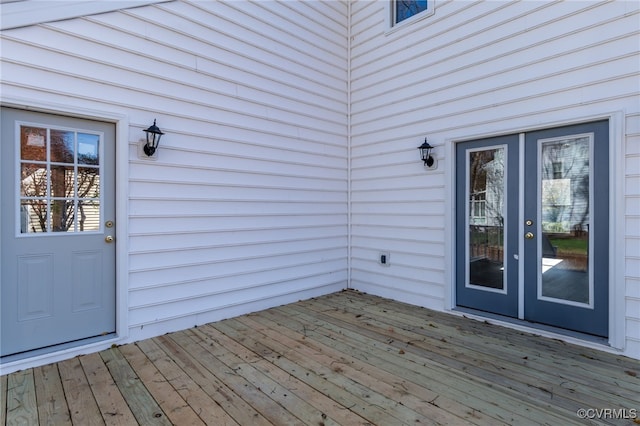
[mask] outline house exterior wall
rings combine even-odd
[[[434,15],[390,29],[386,2],[362,1],[352,2],[351,51],[351,285],[356,289],[440,310],[454,308],[452,239],[453,143],[482,136],[507,134],[617,114],[621,122],[613,124],[614,159],[612,180],[617,183],[612,199],[621,202],[614,207],[615,247],[625,260],[615,263],[615,286],[623,289],[611,306],[616,312],[624,311],[615,328],[624,329],[618,343],[629,356],[640,357],[640,298],[639,157],[640,119],[639,6],[637,2],[465,2],[436,0]],[[437,170],[425,170],[416,149],[426,138],[436,148]],[[391,263],[382,266],[378,261],[381,252],[390,254]]]
[[[615,161],[617,240],[622,255],[615,265],[624,295],[615,305],[622,314],[623,353],[640,359],[640,121],[637,2],[492,2],[436,1],[435,14],[389,30],[386,1],[169,2],[2,31],[1,97],[14,105],[62,106],[60,110],[122,118],[117,149],[120,154],[118,200],[125,222],[120,249],[121,325],[126,329],[124,343],[348,287],[439,310],[452,308],[452,145],[456,141],[617,115]],[[155,119],[165,133],[156,161],[138,154],[143,132]],[[425,171],[416,149],[426,137],[436,147],[437,169]],[[381,253],[390,254],[386,266],[378,262]]]
[[[2,99],[24,99],[47,105],[64,105],[66,109],[108,112],[127,117],[126,140],[118,140],[117,151],[126,150],[128,176],[119,178],[118,201],[126,206],[127,242],[117,242],[125,252],[124,295],[127,341],[131,341],[345,288],[347,284],[347,10],[346,2],[185,2],[177,1],[6,30],[2,34]],[[164,133],[156,161],[139,155],[139,143],[154,118]]]

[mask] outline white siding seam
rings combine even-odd
[[[482,87],[480,82],[485,79],[498,77],[502,75],[517,71],[539,63],[561,58],[566,55],[586,50],[590,47],[595,47],[623,39],[640,35],[640,31],[633,34],[627,34],[600,42],[590,46],[563,52],[525,63],[506,68],[501,68],[497,71],[479,76],[475,75],[471,78],[435,88],[427,91],[417,92],[410,96],[378,106],[359,109],[358,114],[376,110],[382,108],[386,108],[390,105],[405,103],[410,105],[412,100],[439,93],[443,93],[466,84]],[[576,66],[521,80],[494,88],[473,92],[463,97],[450,98],[441,103],[446,103],[465,99],[465,98],[489,94],[497,90],[513,88],[538,81],[542,79],[555,77],[595,66],[608,64],[628,58],[633,58],[637,56],[637,52],[630,52],[614,57],[610,57],[606,59]],[[413,87],[422,83],[427,83],[431,80],[452,75],[456,72],[467,70],[477,65],[490,62],[501,57],[495,57],[437,74],[432,74],[419,81],[407,79],[412,83],[396,86],[384,92],[380,92],[367,98],[358,99],[355,103],[361,103],[365,104],[369,101],[381,98],[398,90]],[[603,79],[602,81],[612,80],[631,73],[625,73]],[[359,87],[355,92],[363,90]]]
[[[333,87],[317,77],[311,77],[312,74],[319,73],[313,63],[320,64],[326,67],[322,70],[324,78],[340,83],[340,74],[346,71],[335,63],[311,56],[312,49],[304,50],[299,49],[285,43],[284,41],[272,39],[261,33],[257,33],[252,29],[237,22],[229,22],[248,31],[252,31],[255,36],[248,38],[240,38],[230,33],[221,31],[219,28],[215,28],[202,22],[193,20],[187,16],[174,12],[173,14],[191,22],[225,36],[240,44],[251,46],[255,49],[274,57],[273,61],[261,60],[257,60],[255,56],[244,56],[256,61],[271,68],[297,75],[301,77],[302,74],[292,72],[290,68],[286,66],[286,63],[293,63],[308,69],[308,73],[306,77],[315,82],[329,87]],[[268,39],[276,43],[281,50],[267,48],[268,44],[260,45],[253,42],[260,37]],[[210,45],[227,51],[235,54],[240,55],[240,51],[232,50],[221,45],[207,41]],[[204,39],[171,28],[174,31],[186,37],[193,38],[204,43]],[[285,49],[285,47],[295,51],[295,56],[286,56],[282,53]],[[142,16],[134,13],[127,13],[131,16],[145,21],[150,22]],[[306,57],[307,61],[304,61],[297,55]],[[334,55],[337,59],[339,55]],[[170,29],[167,25],[166,29]]]
[[[263,46],[254,45],[247,40],[239,39],[231,34],[226,34],[221,32],[217,29],[181,16],[181,17],[225,36],[252,47],[265,53],[269,52],[272,56],[277,56],[281,58],[280,62],[276,59],[272,62],[260,59],[255,56],[248,56],[240,50],[232,49],[225,45],[218,45],[213,42],[176,29],[176,28],[147,19],[143,15],[132,12],[125,9],[122,13],[153,25],[158,26],[192,39],[227,51],[240,57],[246,57],[271,69],[278,70],[286,74],[290,74],[308,80],[325,87],[329,90],[336,90],[335,85],[330,85],[317,78],[310,75],[317,72],[314,68],[309,68],[309,64],[304,62],[294,60],[290,57],[286,57],[267,49]],[[288,68],[280,64],[283,62],[292,62],[307,68],[309,73],[305,75],[293,72]],[[201,52],[189,51],[185,49],[180,50],[190,53],[196,56],[206,58],[216,62],[220,60],[204,56]],[[341,83],[339,77],[328,74],[323,74],[328,78],[334,81],[337,86]],[[164,45],[168,47],[176,49],[176,46],[154,39],[153,42]],[[100,21],[89,18],[86,19],[95,23],[101,23]],[[120,32],[123,29],[119,28]]]
[[[310,54],[308,49],[298,48],[294,43],[287,43],[288,40],[292,40],[301,41],[313,48],[327,53],[333,56],[338,60],[343,59],[334,50],[327,48],[325,44],[321,44],[313,42],[301,37],[301,34],[281,28],[277,28],[278,31],[284,33],[288,36],[281,39],[277,39],[269,37],[262,33],[260,35],[273,41],[284,44],[289,48],[296,51],[300,54],[305,56]],[[242,13],[268,26],[273,24],[265,19],[258,13],[249,15],[247,11],[235,8]],[[220,14],[216,13],[211,10],[201,6],[197,3],[192,1],[184,1],[192,6],[208,13],[216,16],[221,19],[226,19]],[[337,44],[332,40],[327,38],[322,34],[315,32],[313,34],[331,44],[337,49],[344,49],[344,47]],[[190,20],[204,26],[217,31],[219,29],[207,25],[200,21],[194,21],[184,15],[171,11],[173,13],[180,16],[185,19]],[[254,28],[237,21],[231,22],[249,31],[255,32]],[[286,18],[288,22],[295,25],[303,31],[309,31],[309,27],[302,27],[294,20]],[[231,8],[234,8],[234,2],[225,2],[224,5]],[[260,1],[252,4],[261,7],[265,10]],[[246,43],[246,39],[241,41]],[[272,13],[274,11],[267,10]],[[319,23],[320,27],[323,24]],[[263,48],[265,46],[258,46]]]
[[[450,32],[452,27],[444,25],[444,29],[436,33],[431,33],[421,39],[412,40],[413,45],[429,46],[428,48],[413,54],[398,61],[394,61],[394,64],[410,61],[423,56],[427,56],[439,50],[454,47],[466,39],[472,39],[492,29],[496,29],[519,18],[544,9],[553,5],[547,2],[532,10],[524,12],[519,15],[509,17],[468,34],[463,37],[458,37],[451,41],[437,45],[433,45],[433,41]],[[366,50],[361,55],[355,54],[353,59],[357,59],[370,53],[372,58],[357,65],[355,69],[370,67],[378,62],[382,56],[376,56],[385,54],[383,47],[393,45],[396,38],[406,37],[406,32],[401,30],[393,33],[386,37],[384,42]],[[467,25],[477,23],[479,19],[491,15],[500,10],[513,6],[516,2],[505,2],[501,3],[493,3],[499,5],[496,9],[492,9],[461,22],[455,22],[455,28],[463,28]],[[437,7],[434,17],[440,25],[452,16],[455,16],[483,2],[469,2],[462,8],[447,15],[441,16],[441,9]],[[503,37],[465,51],[461,51],[460,54],[471,52],[476,50],[526,33],[530,28],[524,28],[516,33],[510,32]],[[382,70],[391,68],[396,65],[390,65],[365,74],[360,77],[372,75]],[[400,55],[406,52],[393,52]],[[422,22],[428,24],[429,20]],[[411,30],[415,29],[411,26]]]
[[[347,38],[346,42],[347,48],[347,127],[347,184],[347,276],[347,288],[352,288],[351,280],[352,278],[352,238],[353,204],[353,195],[352,182],[353,174],[352,131],[352,68],[352,17],[352,2],[348,0],[347,9]]]
[[[82,34],[78,34],[53,25],[42,25],[43,28],[73,37],[82,39],[86,41],[119,50],[149,59],[155,62],[164,63],[168,65],[175,66],[186,70],[193,71],[235,84],[239,83],[223,75],[216,75],[208,73],[202,69],[198,69],[196,64],[191,67],[143,52],[132,50],[120,45],[115,44],[111,44],[103,40],[92,38]],[[266,75],[257,73],[249,69],[239,69],[238,71],[256,76],[265,79],[271,80],[275,83],[293,87],[297,89],[332,101],[339,100],[339,96],[334,97],[328,96],[327,92],[319,90],[310,90],[310,86],[296,85],[291,81],[280,81],[270,78]],[[196,58],[203,58],[213,62],[222,64],[228,67],[238,69],[232,64],[226,64],[218,59],[205,56],[200,52],[192,51],[165,43],[159,40],[146,40],[156,44],[175,50],[192,55]],[[90,18],[84,18],[85,21],[116,31],[135,37],[140,37],[138,34],[104,22]],[[87,60],[122,69],[129,70],[128,68],[113,64],[73,54],[68,51],[61,51],[57,53],[65,54]],[[250,87],[260,91],[264,91],[264,87],[242,84],[248,87]],[[286,94],[281,92],[273,92],[274,95],[278,95],[287,98]],[[336,91],[337,95],[337,89],[326,85],[320,84],[328,89]],[[166,77],[158,75],[152,75],[156,78],[167,79]],[[185,81],[180,81],[180,84],[189,84]],[[291,74],[288,70],[283,70],[286,74]],[[140,72],[143,70],[130,70],[136,72]],[[290,99],[299,101],[298,97]],[[235,52],[237,54],[244,57],[241,53]],[[306,79],[307,76],[298,76]],[[208,41],[202,40],[203,44]],[[36,45],[38,48],[43,46]],[[15,40],[21,42],[21,40]]]
[[[248,243],[226,243],[205,245],[189,246],[184,246],[177,248],[158,248],[143,250],[131,250],[130,253],[132,256],[155,255],[166,253],[179,253],[193,251],[198,251],[217,250],[227,248],[247,247],[256,246],[266,246],[270,244],[281,244],[313,241],[320,242],[324,240],[336,241],[336,235],[320,236],[311,238],[297,239],[270,240],[256,241]],[[328,249],[332,250],[345,248],[344,244],[332,245],[312,250],[305,251],[296,250],[295,253],[315,252],[315,251]],[[245,257],[248,259],[251,257]]]
[[[254,282],[250,284],[201,293],[184,297],[147,303],[129,307],[132,309],[142,309],[157,306],[167,305],[184,300],[190,300],[236,292],[258,289],[262,287],[268,287],[275,284],[284,284],[290,282],[295,282],[303,279],[325,277],[330,276],[338,272],[343,272],[347,268],[334,268],[321,273],[316,273],[297,275],[284,280],[280,279],[276,279],[267,281]],[[179,288],[187,284],[210,283],[213,288],[216,284],[215,281],[226,278],[232,278],[236,276],[249,275],[254,275],[270,271],[276,271],[284,268],[272,268],[274,269],[247,271],[242,273],[224,274],[200,277],[191,279],[137,287],[131,289],[129,293],[142,293],[157,290],[163,288]],[[331,260],[333,262],[342,261],[344,258]],[[304,266],[304,264],[293,266]],[[342,278],[337,281],[343,281]]]
[[[291,121],[278,118],[272,114],[264,114],[260,115],[246,111],[226,108],[220,102],[220,105],[215,105],[183,98],[165,93],[161,94],[151,91],[145,91],[143,87],[129,86],[113,82],[87,78],[79,74],[74,74],[56,70],[42,66],[38,66],[5,59],[4,63],[18,65],[49,72],[76,79],[107,85],[129,91],[139,93],[140,95],[147,94],[161,97],[168,100],[174,100],[181,103],[186,103],[208,109],[215,109],[219,111],[225,111],[240,116],[263,120],[292,127]],[[304,123],[311,122],[302,120],[294,125],[298,128],[312,130],[316,131],[321,129],[327,133],[336,137],[344,137],[344,134],[338,131],[338,129],[330,130],[326,127],[329,122],[337,127],[343,126],[346,127],[346,123],[336,120],[324,119],[320,120],[314,115],[302,113],[298,110],[288,110],[283,109],[280,111],[285,111],[314,121],[318,121],[317,126],[312,126]],[[198,119],[195,117],[174,113],[175,116],[181,116],[187,118]],[[12,81],[2,81],[6,84],[12,84]],[[251,102],[255,105],[260,105],[260,102]],[[264,105],[270,109],[274,109],[272,106]],[[61,93],[51,90],[48,91],[52,93]],[[239,99],[249,101],[236,96],[235,99]],[[163,80],[169,80],[163,77],[159,78]],[[202,90],[206,90],[199,87],[193,87]],[[84,96],[85,99],[90,97]]]
[[[282,176],[312,180],[319,179],[329,181],[346,181],[345,177],[330,176],[320,177],[307,175],[288,173],[286,170],[278,169],[278,172],[257,171],[252,169],[246,170],[234,168],[212,167],[196,166],[177,163],[167,163],[162,165],[169,169],[184,169],[204,171],[212,171],[228,173],[232,174],[237,173],[261,176]],[[210,155],[219,158],[232,158],[260,162],[272,163],[289,166],[301,166],[324,170],[330,170],[343,171],[344,167],[323,165],[311,162],[276,160],[262,157],[255,157],[239,155],[234,155],[220,152],[210,151],[189,150],[190,153],[205,155]],[[238,141],[230,141],[243,145],[266,147],[271,146]],[[314,153],[290,149],[283,146],[281,151],[285,152],[300,153]],[[324,158],[341,159],[342,157],[335,155],[316,154]],[[147,165],[149,163],[142,160],[138,160],[131,163]],[[163,179],[155,181],[168,181]],[[170,148],[176,150],[180,150],[177,148]]]
[[[532,11],[528,11],[516,16],[510,16],[499,22],[466,35],[462,38],[458,38],[444,44],[432,47],[426,50],[422,50],[409,57],[401,59],[400,63],[405,63],[450,47],[454,47],[466,39],[472,39],[476,36],[482,35],[491,29],[496,29],[515,20],[554,5],[552,2],[546,2]],[[538,24],[532,27],[527,27],[517,32],[510,32],[504,36],[486,43],[463,50],[425,66],[430,66],[442,62],[446,62],[469,53],[472,53],[484,48],[488,48],[498,43],[524,35],[533,30],[541,29],[552,23],[597,7],[604,3],[594,3],[581,10],[567,15],[563,15],[555,19]],[[618,21],[621,17],[617,16],[604,21],[600,21],[587,27],[582,27],[566,33],[512,50],[498,54],[483,61],[492,60],[518,52],[525,51],[535,47],[546,45],[553,41],[560,40],[568,36],[596,28],[603,25]],[[431,36],[424,40],[414,42],[417,46],[421,43],[429,45],[432,39],[437,39],[439,35],[450,32],[452,28],[447,28],[439,34]],[[361,74],[360,78],[378,73],[383,70],[395,67],[396,63],[394,65],[372,71],[368,74]],[[485,15],[494,13],[496,11],[515,4],[515,2],[506,2],[497,9],[489,11]],[[353,69],[357,69],[362,66],[375,64],[380,58],[374,58],[366,64],[358,65]],[[467,22],[475,23],[479,17],[475,16]],[[397,74],[400,78],[405,74],[412,72],[410,68],[406,72]],[[465,23],[460,24],[456,23],[456,28],[464,27]],[[374,51],[381,52],[380,45]]]
[[[415,29],[421,29],[425,27],[432,27],[434,21],[442,25],[446,28],[437,32],[429,33],[421,39],[417,39],[412,41],[415,45],[430,46],[433,40],[438,40],[440,36],[444,35],[451,31],[451,26],[446,25],[446,21],[450,18],[454,17],[482,3],[480,0],[474,2],[460,2],[456,5],[464,5],[459,9],[453,10],[452,12],[445,14],[441,3],[436,5],[436,10],[434,15],[429,20],[419,21],[411,25],[399,29],[388,28],[388,21],[391,17],[384,16],[382,20],[373,21],[366,27],[361,32],[369,31],[377,25],[382,27],[379,33],[384,33],[384,37],[377,37],[382,41],[373,48],[369,47],[360,54],[354,54],[354,59],[360,58],[369,54],[372,56],[376,54],[380,55],[384,53],[384,47],[390,46],[399,38],[407,37],[407,33],[411,33],[413,38],[417,34],[421,33]],[[460,23],[455,23],[455,28],[460,28],[473,23],[479,19],[510,6],[509,2],[497,3],[500,7],[481,14],[474,14],[473,17]],[[368,66],[374,64],[379,60],[381,56],[362,62],[362,66]],[[385,13],[380,13],[380,7],[368,16],[374,16],[378,13],[385,16]],[[423,54],[428,54],[432,52],[432,49],[422,51]],[[439,45],[445,47],[455,43],[455,42]],[[355,47],[356,50],[365,43],[359,43]],[[380,5],[382,2],[373,2]],[[478,31],[477,35],[484,31]],[[459,37],[456,41],[460,41]]]
[[[233,257],[217,260],[209,260],[200,262],[182,263],[177,263],[159,267],[155,266],[152,268],[133,268],[128,271],[131,273],[137,273],[152,272],[165,269],[170,270],[174,268],[186,268],[210,265],[214,266],[231,262],[247,262],[253,260],[271,259],[275,257],[289,256],[301,254],[310,254],[317,253],[332,252],[340,250],[344,250],[344,245],[336,245],[320,248],[316,248],[309,250],[282,251],[274,253],[252,256]],[[146,286],[132,287],[130,291],[141,290],[146,288],[165,287],[170,287],[174,284],[164,284]],[[314,263],[322,263],[325,261],[344,260],[344,256],[338,257],[328,257],[316,262],[305,262],[304,265]],[[288,264],[284,267],[301,266],[297,262],[296,264]],[[170,252],[188,251],[180,248],[180,250],[173,250]],[[155,255],[159,252],[151,251],[147,254]],[[260,269],[255,269],[254,271],[260,271]]]
[[[340,189],[316,188],[308,188],[297,186],[269,186],[223,183],[213,183],[205,181],[173,181],[156,179],[135,179],[133,178],[128,181],[131,183],[149,183],[166,185],[189,186],[197,186],[203,188],[215,188],[219,187],[226,188],[240,188],[247,189],[270,190],[279,190],[293,192],[317,193],[334,194],[341,194],[345,191]]]
[[[103,106],[108,105],[121,109],[125,108],[132,111],[136,108],[124,103],[111,101],[104,99],[90,97],[85,93],[74,94],[52,89],[47,89],[26,85],[22,85],[16,82],[7,81],[3,81],[3,85],[33,90],[42,93],[47,93],[85,101],[91,101]],[[144,112],[183,118],[187,120],[219,125],[225,127],[244,129],[246,128],[240,125],[226,122],[205,119],[204,117],[200,118],[184,114],[179,114],[175,111],[165,111],[152,108],[139,109]],[[282,137],[291,138],[295,136],[293,133],[287,133],[271,131],[265,128],[256,130],[263,134],[275,137]],[[317,143],[321,143],[320,141],[299,135],[297,131],[297,140]],[[266,117],[256,117],[269,122],[274,122]],[[321,130],[309,127],[308,129],[314,131]],[[339,137],[344,136],[337,133],[333,136]],[[299,128],[306,128],[297,124],[295,124]],[[146,127],[142,125],[137,125],[141,128]],[[290,125],[290,123],[282,122],[286,125]],[[211,105],[206,107],[212,109]]]
[[[416,256],[420,257],[427,256],[432,259],[444,262],[445,256],[441,254],[430,254],[428,251],[420,252],[405,250],[394,250],[394,265],[397,264],[404,266],[404,267],[415,268],[416,265],[412,263],[410,264],[398,262],[396,254],[406,256]],[[372,252],[378,252],[378,249],[371,245],[364,245],[354,244],[353,248],[363,252],[371,253]],[[369,257],[356,256],[353,258],[363,261],[376,263],[378,262]],[[438,268],[418,266],[419,270],[424,268],[432,270],[444,271],[444,268]],[[441,245],[443,243],[441,242],[432,244],[435,244]]]
[[[330,229],[343,226],[342,224],[327,224],[323,225],[309,225],[287,226],[277,226],[273,225],[269,227],[259,226],[252,228],[243,227],[227,228],[222,229],[218,228],[206,228],[196,229],[189,231],[178,230],[166,231],[155,231],[139,232],[132,234],[132,237],[150,236],[171,235],[206,234],[213,233],[217,234],[232,233],[254,233],[264,231],[285,231],[292,232],[298,230],[317,230]],[[315,236],[309,236],[304,241],[316,240]],[[233,245],[221,245],[218,247],[233,247]],[[339,238],[339,235],[335,234],[331,234],[335,238]],[[281,240],[271,240],[274,242],[281,242]],[[180,217],[176,215],[175,219],[180,219]]]
[[[350,1],[353,10],[353,5],[365,5],[357,11],[353,11],[351,15],[351,27],[356,27],[363,23],[367,22],[376,17],[380,9],[372,6],[377,6],[377,2],[373,1],[358,2]],[[378,20],[373,22],[373,25],[384,23],[384,20]],[[359,33],[353,33],[352,36],[357,37]],[[358,15],[358,19],[354,21],[354,16]]]
[[[538,98],[543,98],[550,94],[558,94],[567,91],[563,88],[555,91],[538,94],[503,102],[501,104],[483,105],[470,109],[457,111],[455,114],[445,114],[428,117],[428,121],[432,123],[438,120],[449,118],[450,119],[458,115],[464,115],[484,111],[491,108],[502,106],[518,102],[528,101],[532,101]],[[540,115],[559,111],[566,111],[570,109],[608,102],[628,98],[637,98],[632,94],[623,94],[584,101],[573,99],[571,100],[574,102],[538,110],[535,112]],[[399,129],[404,129],[416,124],[425,123],[425,118],[404,123],[394,126],[386,126],[384,130],[388,132]],[[527,112],[509,115],[501,115],[501,121],[508,121],[531,116],[531,112]],[[481,121],[465,123],[465,128],[469,128],[479,126],[495,123],[495,117]],[[433,127],[429,129],[430,133],[444,133],[459,129],[458,125],[449,127],[437,128]],[[380,134],[380,130],[376,129],[369,132],[364,132],[358,133],[358,137],[373,134]],[[581,89],[584,85],[577,85],[570,89]],[[624,77],[632,77],[638,75],[637,73],[632,73]],[[456,120],[448,120],[451,122]]]
[[[305,253],[306,254],[317,253],[317,254],[329,251],[337,251],[326,249],[315,249],[308,251],[301,251],[286,253],[275,253],[267,255],[242,258],[233,258],[216,260],[212,259],[204,261],[167,265],[154,265],[153,267],[145,268],[130,269],[129,273],[136,273],[153,272],[167,270],[172,270],[178,268],[186,268],[210,265],[217,266],[232,262],[251,260],[271,259],[275,257],[287,256],[293,254]],[[258,273],[273,271],[317,264],[323,264],[336,261],[344,260],[344,254],[328,257],[324,257],[320,260],[289,263],[283,263],[274,267],[262,268],[258,268],[227,274],[208,275],[206,279],[216,279]],[[143,289],[145,287],[132,287],[130,291]],[[159,286],[153,285],[146,288],[155,288]],[[166,283],[161,286],[172,285]],[[198,278],[199,281],[204,278]]]
[[[218,141],[244,145],[251,147],[255,146],[264,148],[281,150],[287,152],[310,154],[332,159],[341,159],[346,157],[342,155],[327,153],[317,149],[305,148],[297,142],[295,148],[273,144],[260,143],[259,140],[265,137],[263,135],[270,135],[291,140],[309,142],[323,146],[334,148],[340,151],[346,151],[344,143],[333,142],[333,139],[315,140],[317,139],[306,138],[302,135],[289,135],[282,132],[268,131],[249,130],[249,132],[262,136],[262,138],[249,138],[245,139],[233,138],[223,135],[216,135],[212,137],[210,134],[200,133],[196,133],[186,130],[181,130],[180,135],[204,139],[209,139],[214,138]],[[221,155],[225,155],[235,158],[247,158],[245,155],[216,152],[193,148],[188,150],[183,150],[187,152],[206,155],[210,154]],[[192,121],[217,124],[224,127],[235,128],[243,130],[248,130],[244,127],[233,123],[214,122],[206,119],[195,119]],[[143,124],[133,124],[129,127],[133,130],[137,128],[140,132],[148,126]],[[181,150],[180,146],[176,146],[171,149]],[[140,160],[132,159],[131,162],[141,162]],[[138,143],[132,141],[130,145],[135,145]],[[257,143],[254,139],[258,139]],[[175,163],[167,163],[170,165]]]
[[[286,21],[290,24],[299,28],[304,31],[306,31],[319,38],[327,39],[327,35],[322,32],[316,31],[308,26],[301,25],[299,20],[293,18],[288,14],[278,13],[272,9],[268,9],[269,12],[280,17],[282,20]],[[322,28],[324,30],[329,30],[338,37],[342,37],[343,35],[327,26],[325,23],[315,19],[317,15],[313,14],[304,15],[290,7],[295,4],[292,2],[287,2],[281,2],[281,4],[286,6],[297,15],[316,23],[318,28]],[[323,13],[321,13],[331,21],[335,22],[342,30],[347,31],[343,24]],[[315,2],[298,2],[294,5],[299,7],[302,5],[309,7]],[[344,45],[340,45],[329,39],[328,39],[333,45],[339,47],[340,49],[344,49]],[[261,6],[262,1],[255,1],[251,3],[262,7],[266,10],[262,4]],[[314,9],[316,12],[318,9]]]
[[[497,54],[493,56],[485,57],[481,60],[449,69],[439,74],[430,75],[421,80],[407,79],[406,76],[414,72],[410,67],[406,67],[410,70],[403,73],[394,73],[394,79],[405,83],[401,86],[396,86],[392,89],[376,93],[375,98],[392,93],[399,88],[415,87],[419,83],[426,83],[436,78],[448,76],[459,71],[464,71],[480,65],[502,60],[506,57],[518,53],[526,52],[532,48],[546,45],[541,42]],[[474,83],[482,79],[526,68],[530,66],[555,59],[562,59],[563,56],[584,51],[613,42],[637,36],[638,30],[605,39],[601,39],[590,45],[583,45],[554,54],[523,63],[519,63],[510,67],[502,68],[498,71],[481,76],[474,75],[474,77],[466,80],[438,88],[438,90],[450,89],[461,84]],[[426,69],[444,63],[450,62],[455,63],[466,54],[474,52],[478,49],[470,49],[459,53],[427,63],[421,64],[421,69]],[[373,82],[369,84],[357,87],[354,92],[378,86],[380,82]],[[524,81],[534,81],[545,76],[538,76]],[[596,62],[594,64],[611,62],[609,59]],[[584,68],[585,66],[568,68],[570,70]],[[566,71],[551,73],[551,75],[566,73]],[[359,99],[359,103],[367,100],[371,97]],[[353,80],[356,81],[366,76],[361,76]],[[637,52],[630,52],[627,56]]]
[[[393,204],[404,204],[402,203],[413,204],[418,202],[439,203],[437,202],[444,203],[444,198],[437,198],[431,197],[427,200],[416,200],[415,198],[405,199],[394,199]],[[384,200],[362,200],[357,202],[362,205],[371,204],[378,204],[383,203],[384,205]],[[362,215],[366,215],[368,213],[358,213]]]
[[[229,303],[216,306],[215,310],[213,309],[202,309],[200,310],[187,312],[182,314],[169,316],[146,321],[129,324],[129,329],[140,327],[144,327],[146,325],[156,325],[160,322],[168,322],[177,320],[182,318],[186,318],[216,311],[221,311],[230,308],[250,304],[256,302],[263,302],[267,300],[278,300],[285,296],[291,296],[295,294],[326,288],[334,287],[344,281],[344,279],[340,279],[340,280],[306,288],[299,288],[288,289],[286,293],[279,293],[266,296],[248,299],[244,299],[234,303]],[[137,308],[131,308],[132,312]],[[232,289],[228,292],[234,292]]]
[[[437,296],[430,294],[415,292],[405,288],[402,290],[403,296],[406,295],[410,296],[412,295],[418,298],[432,299],[439,302],[444,305],[444,298],[440,296]],[[360,287],[356,286],[356,288],[369,287],[376,287],[385,289],[393,293],[397,293],[397,288],[387,285],[380,283],[375,283],[371,281],[367,281],[357,280],[365,284]],[[402,278],[402,281],[412,282],[418,284],[424,285],[424,281],[415,280],[404,278]],[[397,281],[398,277],[391,275],[387,275],[390,281]],[[367,270],[362,272],[368,272]]]

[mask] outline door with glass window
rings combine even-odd
[[[589,123],[460,143],[456,148],[456,304],[460,306],[604,337],[608,335],[609,217],[609,170],[608,121]]]
[[[1,355],[5,356],[104,335],[115,332],[115,203],[114,154],[115,129],[113,124],[6,108],[2,108],[0,194],[2,209],[0,214],[1,246]]]

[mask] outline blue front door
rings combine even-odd
[[[456,305],[604,337],[608,336],[609,215],[609,166],[608,121],[601,121],[459,143],[456,148]]]

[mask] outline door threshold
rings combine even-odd
[[[0,364],[6,364],[40,356],[48,355],[66,350],[101,342],[107,340],[111,340],[117,337],[116,332],[102,335],[73,341],[55,345],[45,347],[0,357]]]
[[[561,328],[540,323],[537,323],[483,311],[465,307],[455,307],[451,311],[465,314],[469,314],[479,318],[490,319],[517,326],[524,329],[528,332],[533,334],[537,331],[545,332],[547,335],[551,334],[565,337],[588,343],[596,344],[610,348],[608,338]]]

